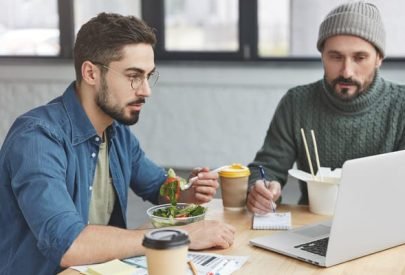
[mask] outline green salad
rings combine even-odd
[[[181,208],[176,205],[177,206],[169,205],[171,206],[165,208],[159,209],[153,212],[153,215],[166,218],[174,218],[191,217],[200,215],[205,213],[206,208],[199,205],[194,204],[190,204],[183,208]]]
[[[170,202],[170,206],[160,209],[154,211],[153,215],[160,217],[167,218],[173,218],[192,217],[200,215],[205,213],[206,208],[199,205],[193,204],[188,205],[185,207],[178,207],[177,202],[180,195],[181,190],[180,185],[186,183],[186,180],[180,177],[176,176],[174,170],[170,168],[168,171],[168,176],[165,183],[161,186],[160,191],[160,195],[166,197]]]

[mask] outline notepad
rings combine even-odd
[[[252,224],[253,229],[266,230],[266,229],[279,230],[286,230],[291,229],[291,213],[289,212],[278,212],[276,213],[270,213],[263,215],[255,214],[253,218],[253,226]]]
[[[117,259],[111,261],[99,264],[89,265],[88,268],[84,274],[91,275],[113,275],[111,274],[118,275],[129,275],[133,274],[136,270],[136,268]]]

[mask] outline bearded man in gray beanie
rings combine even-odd
[[[253,162],[248,165],[251,170],[247,206],[250,211],[262,214],[271,211],[271,205],[280,199],[282,186],[286,183],[288,171],[296,161],[298,169],[310,172],[310,170],[300,129],[315,130],[320,162],[323,167],[340,168],[346,160],[405,149],[405,86],[396,84],[383,79],[379,73],[379,68],[385,55],[385,32],[379,11],[375,5],[363,1],[343,4],[332,10],[320,25],[317,47],[320,52],[324,69],[324,77],[319,81],[290,89],[281,100],[273,117],[262,147],[257,153]],[[302,194],[299,204],[308,204],[307,185],[301,181],[300,186]],[[261,164],[270,182],[270,187],[266,189],[258,168]],[[314,152],[313,144],[309,142],[309,151]],[[316,160],[313,153],[311,159]],[[312,166],[317,167],[314,161]]]

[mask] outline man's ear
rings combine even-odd
[[[94,64],[89,61],[86,61],[82,63],[81,69],[82,79],[89,85],[95,85],[100,77],[100,71],[98,67]]]
[[[380,67],[382,63],[383,59],[382,55],[378,52],[377,53],[377,57],[375,63],[375,65],[376,69],[380,68]]]
[[[383,57],[381,53],[377,50],[376,62],[375,66],[376,64],[375,68],[377,69],[382,65]]]

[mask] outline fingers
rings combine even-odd
[[[200,203],[198,204],[205,203],[211,201],[214,196],[215,196],[217,188],[205,186],[192,186],[192,188],[194,195],[194,199],[195,203]]]
[[[251,196],[249,193],[249,197],[247,203],[248,210],[254,213],[261,214],[265,214],[270,212],[271,210],[270,206],[270,202],[267,204],[260,203],[256,200],[251,198]]]
[[[278,198],[280,196],[281,188],[279,183],[275,181],[270,182],[270,187],[268,190],[265,186],[263,181],[259,180],[255,184],[251,189],[248,196],[247,201],[247,206],[250,211],[259,214],[264,214],[269,213],[272,209],[276,207],[276,204],[274,203]],[[273,208],[272,206],[273,203]]]
[[[185,230],[187,230],[189,234],[191,243],[190,244],[190,249],[194,250],[198,250],[210,248],[214,247],[223,248],[227,248],[231,246],[234,242],[235,228],[232,226],[218,221],[210,220],[206,220],[184,226]]]
[[[218,242],[217,247],[224,248],[228,248],[233,245],[234,241],[234,236],[236,232],[235,228],[233,226],[226,224],[224,224],[224,232],[220,235],[218,237]]]
[[[194,199],[195,203],[199,204],[206,203],[210,201],[211,201],[215,194],[215,192],[211,193],[213,194],[200,193],[196,192],[194,195]]]
[[[208,179],[214,180],[218,180],[218,174],[219,173],[210,171],[208,167],[197,167],[199,168],[194,168],[191,173],[190,178],[194,177],[198,177],[199,180],[210,180]]]
[[[205,190],[207,190],[211,188],[213,189],[217,189],[219,186],[218,180],[217,179],[213,179],[199,178],[193,184],[194,188],[199,188],[201,192],[205,192]]]
[[[215,172],[210,172],[208,168],[206,167],[202,167],[204,168],[196,168],[195,171],[199,170],[196,176],[199,177],[195,181],[192,186],[193,189],[195,194],[194,196],[197,202],[200,203],[205,203],[210,201],[216,193],[217,190],[219,186],[218,179],[218,174]]]
[[[270,187],[269,189],[271,193],[272,197],[270,198],[274,201],[276,201],[280,198],[281,194],[281,184],[277,181],[271,181],[270,183]]]
[[[192,170],[189,178],[192,178],[197,176],[200,171],[204,170],[205,166],[204,168],[198,167],[196,168],[195,168]]]

